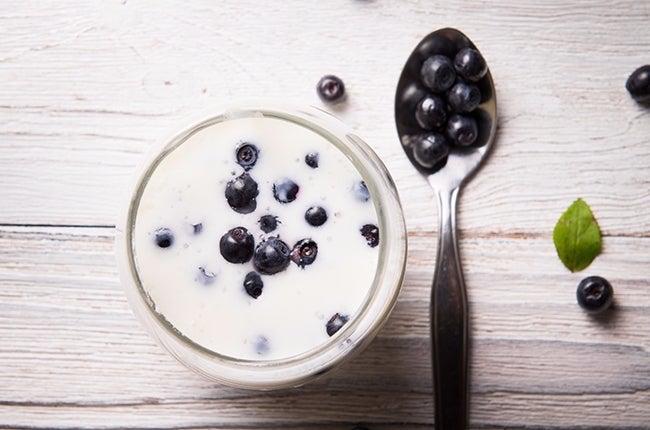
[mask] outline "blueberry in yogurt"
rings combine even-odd
[[[430,95],[428,95],[421,100],[416,107],[415,117],[419,126],[427,130],[431,130],[439,128],[445,125],[447,117],[447,105],[441,97]]]
[[[290,256],[291,250],[287,244],[278,237],[269,237],[258,244],[254,251],[253,264],[257,271],[266,275],[273,275],[286,269],[290,262]]]
[[[209,285],[213,283],[216,277],[215,273],[206,269],[206,268],[202,266],[198,268],[198,273],[196,277],[196,281],[204,285]]]
[[[327,211],[323,207],[317,206],[309,207],[306,212],[304,217],[308,224],[312,226],[317,227],[323,225],[327,221],[328,217]]]
[[[373,224],[364,224],[360,230],[362,236],[366,239],[367,243],[370,247],[376,247],[379,243],[379,230],[377,226]]]
[[[281,203],[288,203],[293,202],[296,198],[299,191],[299,186],[292,180],[288,178],[284,178],[273,183],[273,194],[276,200]]]
[[[327,334],[331,337],[341,329],[349,320],[349,316],[337,313],[335,313],[328,321],[326,324],[326,330]]]
[[[478,136],[478,127],[475,119],[469,116],[457,114],[451,116],[447,125],[447,136],[452,143],[458,146],[464,147],[472,145],[476,140]]]
[[[199,223],[201,222],[197,223],[194,223],[191,225],[193,234],[196,235],[200,234],[203,230],[203,223]]]
[[[449,91],[448,95],[447,95],[450,108],[454,111],[460,113],[465,113],[473,111],[480,104],[481,98],[481,94],[479,89],[476,85],[460,82],[454,85]]]
[[[367,202],[370,198],[370,194],[368,189],[367,186],[363,180],[357,182],[355,182],[353,186],[353,192],[356,199],[362,202]]]
[[[239,264],[248,262],[253,257],[254,249],[254,238],[245,227],[237,227],[230,230],[221,237],[219,245],[220,245],[220,252],[224,259],[230,263]]]
[[[471,81],[476,82],[486,75],[487,71],[487,66],[486,62],[478,50],[471,48],[464,48],[457,53],[454,59],[454,66],[457,72],[464,78]]]
[[[255,210],[257,205],[256,198],[259,194],[257,182],[247,173],[243,173],[243,174],[229,181],[226,186],[225,195],[227,201],[231,208],[237,212],[244,214],[250,213]]]
[[[161,248],[168,248],[172,246],[174,242],[174,235],[170,228],[162,227],[164,228],[158,228],[154,233],[154,239],[157,246]]]
[[[301,268],[303,268],[308,265],[311,265],[315,260],[317,256],[318,252],[318,247],[316,243],[311,239],[302,239],[294,245],[293,249],[290,255],[291,260]]]
[[[456,78],[456,73],[453,65],[450,59],[443,55],[435,55],[425,60],[421,68],[421,77],[424,84],[433,91],[437,93],[444,92],[452,86]]]
[[[267,214],[259,218],[258,222],[261,230],[265,233],[269,233],[275,230],[280,222],[277,216]]]
[[[319,153],[317,152],[309,152],[305,157],[305,163],[310,167],[314,169],[315,169],[319,167]]]
[[[250,143],[246,142],[241,142],[237,147],[235,152],[237,163],[246,170],[250,170],[256,163],[258,159],[259,150],[256,146]]]
[[[254,271],[250,271],[245,277],[243,284],[245,290],[248,295],[255,299],[257,299],[262,293],[264,285],[260,275]]]

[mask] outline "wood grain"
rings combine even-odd
[[[393,125],[393,91],[404,60],[421,37],[438,27],[453,26],[466,32],[486,55],[497,86],[499,125],[496,147],[488,162],[463,193],[460,206],[461,250],[471,307],[472,352],[471,421],[474,429],[650,429],[650,111],[635,104],[624,90],[625,79],[637,66],[648,63],[650,3],[629,0],[481,2],[334,0],[325,2],[290,0],[282,2],[237,1],[117,0],[39,2],[35,0],[0,4],[0,364],[0,428],[133,429],[151,428],[344,430],[359,422],[374,430],[431,428],[433,418],[429,354],[428,299],[435,258],[436,218],[433,195],[402,154]],[[260,394],[209,384],[183,368],[153,343],[131,314],[117,279],[113,253],[113,224],[135,168],[151,145],[188,123],[191,117],[246,98],[320,105],[313,86],[324,73],[340,74],[349,90],[349,102],[333,111],[369,142],[389,167],[401,193],[409,230],[409,259],[406,282],[393,315],[371,347],[329,379],[297,390]],[[569,274],[557,260],[549,235],[560,212],[576,197],[584,197],[593,207],[605,236],[605,252],[582,274]],[[591,318],[575,305],[575,285],[586,273],[606,276],[615,287],[615,308],[603,318]]]

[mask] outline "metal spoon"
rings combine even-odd
[[[442,167],[425,168],[420,165],[413,155],[412,136],[425,132],[413,121],[415,105],[428,91],[421,82],[420,71],[423,61],[433,54],[447,55],[453,60],[456,52],[465,47],[476,48],[469,38],[456,29],[446,28],[431,33],[420,42],[407,60],[397,86],[395,108],[397,131],[406,153],[412,163],[426,178],[438,196],[440,227],[437,259],[434,279],[432,285],[431,310],[432,357],[434,388],[435,426],[436,430],[461,430],[467,428],[468,419],[468,317],[466,293],[458,250],[456,232],[456,211],[458,196],[461,188],[475,173],[490,150],[495,137],[497,117],[496,96],[490,71],[477,83],[482,95],[482,102],[472,114],[478,122],[478,139],[470,148],[451,148],[446,164]]]

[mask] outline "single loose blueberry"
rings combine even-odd
[[[246,142],[241,142],[237,147],[235,153],[236,159],[238,164],[246,170],[250,170],[256,163],[258,159],[259,151],[257,147],[253,144]]]
[[[487,64],[482,56],[476,49],[468,48],[464,48],[457,53],[454,60],[454,66],[457,72],[464,78],[474,82],[480,80],[487,72]]]
[[[449,118],[447,125],[447,136],[450,142],[459,146],[470,146],[475,142],[478,136],[478,127],[475,119],[471,117],[463,115],[456,114]]]
[[[353,192],[356,199],[360,201],[365,202],[369,200],[370,198],[370,194],[368,189],[367,186],[363,180],[356,182],[353,185]]]
[[[439,93],[443,92],[452,86],[456,78],[456,73],[453,65],[451,61],[448,57],[441,55],[435,55],[428,58],[423,64],[420,72],[423,83],[433,91]]]
[[[427,130],[431,130],[442,127],[445,123],[447,118],[447,105],[443,99],[437,96],[428,95],[419,102],[416,108],[415,115],[418,125]]]
[[[370,247],[376,247],[379,243],[379,230],[377,226],[373,224],[364,224],[360,230],[362,236],[366,239],[367,243]]]
[[[245,227],[237,227],[230,230],[221,237],[220,242],[220,253],[228,262],[238,264],[244,263],[250,260],[254,252],[254,238]]]
[[[292,261],[300,267],[303,268],[307,265],[311,265],[315,260],[317,256],[318,252],[318,248],[317,243],[310,239],[302,239],[295,244],[291,252],[290,257]]]
[[[172,246],[174,242],[174,235],[170,228],[163,227],[155,230],[154,235],[155,242],[158,247],[163,248],[168,248]]]
[[[314,169],[319,167],[319,153],[317,152],[310,152],[312,153],[308,153],[305,157],[305,162],[309,167],[314,168]]]
[[[213,283],[216,277],[215,273],[206,269],[206,268],[202,267],[198,267],[198,273],[196,277],[196,281],[204,285],[209,285]]]
[[[328,217],[327,211],[323,207],[317,206],[313,206],[308,209],[305,213],[305,220],[311,225],[316,227],[323,225],[327,221]]]
[[[650,65],[644,65],[633,72],[629,77],[626,83],[626,88],[635,101],[642,103],[650,103]]]
[[[576,294],[579,305],[587,311],[595,313],[600,312],[606,309],[611,305],[613,298],[613,289],[610,283],[605,279],[599,276],[591,276],[582,280],[578,285]]]
[[[273,184],[273,194],[276,200],[281,203],[289,203],[295,200],[299,191],[299,186],[292,180],[287,178],[283,178]]]
[[[413,155],[418,164],[423,167],[430,169],[440,164],[448,157],[449,151],[449,147],[446,139],[442,134],[436,133],[429,133],[416,136],[412,139]]]
[[[261,230],[265,233],[269,233],[275,230],[280,222],[277,216],[270,215],[266,214],[259,218],[258,222]]]
[[[286,269],[290,262],[290,256],[291,250],[286,243],[277,237],[270,237],[258,244],[254,253],[253,264],[257,271],[266,275],[272,275]]]
[[[225,196],[231,208],[239,213],[245,214],[253,212],[256,208],[257,205],[256,198],[259,192],[257,182],[247,173],[243,173],[243,174],[229,181],[226,186],[225,192]]]
[[[323,102],[330,103],[336,103],[342,101],[345,96],[345,86],[343,82],[339,77],[332,75],[326,75],[320,79],[317,85],[317,91],[318,95]]]
[[[326,324],[326,330],[327,334],[331,337],[341,329],[349,320],[349,316],[337,313],[335,313],[328,321]]]
[[[454,85],[449,91],[447,96],[449,105],[452,110],[459,113],[465,113],[473,111],[480,103],[481,99],[481,94],[479,89],[476,85],[459,82]]]
[[[263,282],[260,275],[254,271],[250,271],[245,277],[243,284],[245,290],[247,294],[256,299],[262,294],[263,288]]]

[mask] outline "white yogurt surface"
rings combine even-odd
[[[257,360],[280,359],[303,353],[328,341],[326,323],[336,313],[354,318],[367,297],[377,269],[379,246],[371,247],[359,231],[364,224],[378,225],[376,210],[371,200],[363,202],[356,197],[353,188],[362,178],[350,160],[325,138],[305,127],[282,119],[258,117],[228,120],[208,127],[194,134],[161,161],[146,185],[137,211],[133,239],[136,268],[143,286],[158,312],[174,327],[192,341],[214,352],[236,358]],[[277,235],[291,247],[300,239],[311,238],[319,245],[315,263],[302,268],[291,262],[286,270],[274,275],[262,275],[263,293],[256,299],[247,294],[243,286],[244,276],[254,269],[252,261],[242,264],[230,264],[220,254],[219,241],[223,233],[241,225],[254,235],[256,245],[265,237]],[[249,173],[258,183],[257,209],[249,214],[236,213],[223,196],[227,182],[245,171],[236,163],[235,148],[243,141],[251,142],[259,148],[259,159]],[[300,186],[296,201],[283,204],[275,200],[272,189],[273,182],[284,177],[290,178]],[[329,219],[320,227],[309,226],[304,217],[305,210],[314,205],[325,207]],[[174,235],[174,245],[161,249],[155,242],[155,231],[163,227],[170,228]],[[261,230],[257,220],[266,214],[278,216],[280,223],[276,230],[267,234]],[[303,160],[308,152],[319,152],[319,168],[313,169]],[[201,277],[199,267],[216,274],[210,284]],[[202,223],[202,232],[194,234],[192,224]]]

